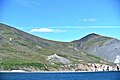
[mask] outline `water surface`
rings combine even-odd
[[[28,73],[22,72],[1,72],[0,75],[0,80],[120,80],[120,72],[118,71],[111,72],[113,71],[109,72],[29,72],[31,73],[27,72]]]

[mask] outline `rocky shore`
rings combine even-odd
[[[48,69],[48,73],[49,71],[52,72],[50,71],[56,72],[57,71],[59,72],[68,71],[66,72],[71,71],[76,71],[85,72],[89,72],[104,71],[119,71],[120,69],[120,65],[119,64],[113,65],[104,64],[94,63],[88,63],[86,64],[74,64],[64,65],[60,65],[58,69]],[[14,70],[0,71],[1,72],[42,72],[40,71],[44,72],[44,70],[41,70],[37,68],[31,67],[28,68],[26,67],[16,70]]]

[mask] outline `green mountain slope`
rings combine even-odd
[[[15,69],[32,70],[44,70],[48,71],[55,70],[60,70],[64,65],[68,65],[72,64],[73,65],[78,64],[95,63],[101,63],[105,61],[101,59],[92,55],[91,55],[84,51],[79,49],[78,51],[78,47],[74,46],[76,45],[76,42],[73,46],[73,42],[60,42],[48,40],[32,35],[22,31],[10,26],[0,23],[0,70],[10,70]],[[72,70],[70,69],[75,67],[74,66],[70,67],[69,66],[69,70]],[[55,55],[56,53],[56,57]]]

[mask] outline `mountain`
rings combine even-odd
[[[94,55],[110,62],[116,62],[114,61],[119,58],[116,56],[119,56],[120,54],[120,40],[114,38],[103,36],[93,33],[90,34],[78,40],[72,41],[72,42],[74,45],[78,50],[82,50],[86,52],[91,55]],[[120,61],[118,62],[119,64],[120,62]]]
[[[79,64],[87,65],[87,63],[91,63],[93,64],[97,63],[102,64],[113,64],[110,62],[114,62],[116,60],[120,60],[115,58],[120,54],[120,46],[117,44],[120,44],[120,41],[116,39],[108,37],[97,35],[99,34],[90,34],[78,40],[77,40],[70,42],[62,42],[49,40],[38,37],[25,32],[10,26],[0,23],[0,65],[0,70],[10,70],[17,69],[34,71],[41,70],[49,71],[62,70],[74,70],[76,69],[76,65]],[[118,50],[118,54],[117,52]]]

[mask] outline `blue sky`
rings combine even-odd
[[[0,22],[13,26],[19,29],[38,36],[44,38],[52,40],[61,41],[71,41],[77,39],[79,39],[84,36],[90,33],[95,33],[120,39],[120,0],[0,0]]]

